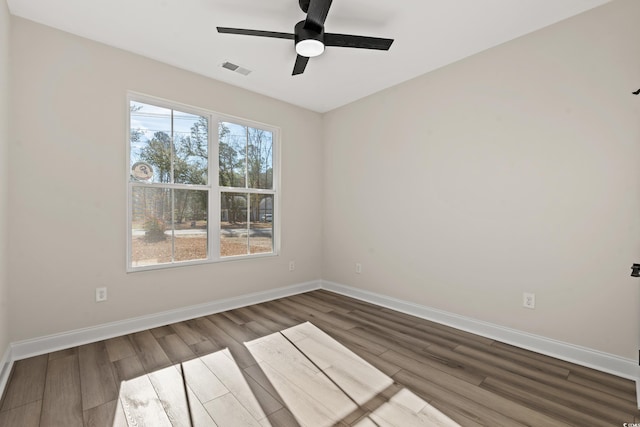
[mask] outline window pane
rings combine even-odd
[[[208,191],[196,190],[180,190],[174,190],[174,224],[173,228],[174,238],[174,261],[187,261],[198,260],[207,258],[208,239],[207,226],[207,214],[208,208],[207,203]]]
[[[247,127],[227,122],[220,122],[219,127],[219,183],[221,186],[246,188],[246,163],[247,141]]]
[[[169,109],[131,101],[130,106],[130,144],[131,180],[158,183],[166,183],[171,182],[171,133],[172,127],[171,110]]]
[[[208,161],[208,121],[206,117],[175,111],[174,112],[174,142],[175,146],[174,161],[174,182],[181,183],[199,185],[207,185]]]
[[[269,195],[261,195],[253,194],[251,197],[251,218],[249,236],[250,254],[260,253],[273,253],[273,196]]]
[[[222,257],[244,255],[248,254],[248,233],[247,218],[248,198],[248,194],[223,192],[221,196],[220,240],[220,252]]]
[[[247,157],[249,188],[262,189],[273,189],[273,133],[261,129],[251,128],[247,128],[248,134],[248,142]]]
[[[208,237],[206,217],[207,213],[207,191],[197,190],[175,190],[164,188],[155,188],[134,186],[132,190],[132,228],[131,263],[133,267],[153,265],[182,261],[198,260],[207,258],[207,241]]]
[[[208,121],[206,117],[191,114],[170,109],[132,101],[130,105],[130,119],[131,123],[130,142],[131,180],[158,183],[180,183],[200,185],[207,185],[208,161]]]
[[[171,216],[171,190],[162,188],[132,187],[132,222],[131,263],[133,267],[168,263],[172,261],[171,231],[169,227]]]

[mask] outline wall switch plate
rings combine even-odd
[[[535,294],[531,293],[525,293],[527,292],[523,293],[523,307],[531,309],[535,309]]]
[[[357,274],[361,274],[362,272],[362,264],[360,263],[356,263],[355,266],[355,271]]]
[[[95,289],[95,298],[96,302],[103,302],[107,300],[107,288],[105,287],[100,287]]]

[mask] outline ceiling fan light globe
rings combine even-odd
[[[313,39],[308,39],[302,40],[296,43],[296,50],[297,54],[307,57],[315,57],[320,55],[324,52],[325,46],[321,41]]]

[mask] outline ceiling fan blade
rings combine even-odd
[[[297,56],[292,75],[296,75],[301,74],[303,73],[306,67],[309,60],[309,57],[301,56],[302,55],[297,55]]]
[[[323,30],[325,21],[330,7],[332,3],[332,0],[310,0],[308,8],[307,17],[305,23],[305,28],[309,29],[313,29],[320,33]]]
[[[256,30],[233,28],[221,27],[217,27],[217,31],[220,33],[255,36],[274,38],[288,39],[293,40],[294,38],[294,34],[278,32]]]
[[[324,42],[326,46],[346,47],[353,48],[371,49],[380,50],[388,50],[395,39],[391,39],[372,37],[342,34],[324,33]]]

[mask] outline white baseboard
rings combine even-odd
[[[0,360],[0,398],[1,398],[4,390],[9,378],[13,364],[12,350],[10,346],[9,346]]]
[[[636,394],[637,406],[640,410],[640,368],[638,374],[636,381]]]
[[[536,335],[478,320],[375,293],[327,281],[322,281],[322,288],[340,294],[422,318],[502,342],[591,368],[635,381],[638,377],[638,368],[635,360],[623,358],[618,356]]]
[[[48,353],[144,330],[208,315],[241,307],[260,303],[284,297],[319,289],[321,285],[321,281],[314,281],[240,296],[177,309],[140,317],[128,319],[37,338],[11,343],[11,360],[13,361]]]

